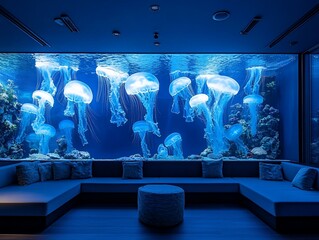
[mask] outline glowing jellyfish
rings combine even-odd
[[[258,111],[258,107],[263,101],[263,97],[257,94],[252,94],[244,97],[243,102],[243,103],[248,105],[249,110],[250,114],[250,124],[251,134],[252,136],[256,135],[257,129]]]
[[[244,92],[247,94],[259,94],[260,83],[261,79],[262,71],[266,69],[266,68],[261,66],[257,66],[255,67],[247,68],[249,78],[244,88]]]
[[[111,113],[112,115],[110,121],[112,123],[117,124],[117,127],[121,126],[125,124],[127,120],[125,116],[125,113],[121,105],[120,100],[120,89],[121,85],[125,82],[128,77],[128,74],[116,70],[110,67],[104,67],[98,66],[96,69],[96,73],[99,77],[99,87],[98,96],[106,93],[104,93],[100,90],[103,89],[100,85],[104,86],[103,85],[105,81],[108,81],[110,85],[109,94],[108,92]]]
[[[168,149],[162,144],[161,143],[158,147],[157,152],[157,159],[167,159],[168,157]]]
[[[241,124],[235,124],[230,127],[230,128],[225,131],[225,135],[228,140],[234,142],[239,152],[246,156],[247,154],[247,148],[243,142],[240,138],[243,132],[243,128]]]
[[[67,144],[67,152],[71,152],[73,149],[72,136],[72,132],[74,128],[74,122],[70,120],[61,120],[59,124],[59,128],[63,135],[65,136]]]
[[[203,75],[198,75],[195,79],[197,90],[197,94],[201,94],[201,93],[205,94],[209,96],[210,93],[207,87],[207,83],[206,85],[207,79],[208,79],[212,77],[214,75],[205,74],[201,74]]]
[[[39,148],[39,144],[41,137],[38,135],[34,133],[31,133],[27,135],[25,141],[26,139],[26,141],[28,144],[30,149],[37,149]]]
[[[146,110],[146,115],[145,113],[144,119],[149,123],[153,133],[158,136],[160,136],[160,131],[157,125],[153,119],[153,113],[155,105],[156,100],[156,96],[159,89],[159,83],[157,78],[153,74],[145,72],[140,72],[131,75],[127,79],[125,83],[125,89],[128,95],[133,95],[138,97]]]
[[[231,78],[226,76],[216,75],[211,75],[211,77],[207,79],[207,85],[211,92],[214,97],[214,103],[212,109],[211,108],[214,127],[213,153],[215,157],[220,157],[225,150],[226,150],[226,146],[224,136],[224,130],[223,117],[224,109],[228,102],[233,96],[237,94],[240,88],[239,84],[235,80]]]
[[[213,129],[213,123],[210,110],[209,109],[207,105],[209,98],[206,94],[197,94],[190,99],[189,103],[192,109],[193,108],[194,109],[197,116],[200,117],[201,115],[205,118],[206,124],[205,133],[205,137],[210,148],[213,148],[214,141],[213,136],[214,138]]]
[[[189,100],[192,96],[191,80],[189,78],[185,77],[181,77],[172,81],[169,86],[169,92],[170,94],[173,98],[173,104],[171,110],[172,113],[179,114],[180,112],[179,103],[179,99],[184,103],[184,107],[183,116],[186,120],[186,122],[192,122],[193,120],[194,115],[193,111],[190,107],[189,104]]]
[[[41,125],[45,123],[45,110],[47,105],[53,108],[54,102],[53,96],[49,93],[45,91],[41,90],[37,90],[33,92],[32,96],[33,100],[37,102],[38,104],[38,111],[36,117],[36,118],[32,124],[31,124],[34,131],[36,131]]]
[[[69,116],[71,117],[75,115],[74,104],[78,105],[77,106],[78,112],[78,132],[83,145],[89,144],[85,136],[85,132],[87,131],[86,105],[91,103],[93,98],[93,94],[89,86],[86,84],[80,81],[76,80],[72,80],[65,85],[64,90],[64,95],[67,99],[68,100],[66,110],[65,108],[64,114],[65,116]]]
[[[176,132],[174,132],[167,136],[164,142],[165,146],[170,150],[171,148],[173,152],[173,156],[172,156],[169,158],[176,159],[184,159],[183,155],[182,146],[182,138],[180,134]]]
[[[56,132],[55,128],[52,126],[48,124],[42,124],[35,132],[36,134],[40,136],[39,151],[39,152],[43,154],[47,154],[49,151],[49,142],[51,138],[55,136]]]
[[[35,66],[37,68],[38,68],[41,73],[43,79],[41,84],[40,89],[49,93],[53,96],[55,95],[56,91],[57,90],[52,78],[52,75],[55,70],[54,64],[52,64],[48,62],[37,62]]]
[[[142,152],[144,158],[149,158],[150,156],[150,152],[147,145],[146,140],[146,136],[147,132],[152,132],[152,129],[149,123],[150,122],[144,121],[138,121],[133,124],[132,129],[135,134],[138,134],[141,140],[141,144]]]
[[[24,139],[25,135],[26,128],[30,126],[32,121],[33,121],[34,116],[36,116],[38,112],[38,108],[36,105],[28,103],[24,103],[26,104],[22,104],[21,109],[21,119],[19,127],[19,132],[17,137],[16,140],[17,143],[22,143]]]

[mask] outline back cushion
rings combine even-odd
[[[0,167],[0,188],[3,187],[8,186],[6,185],[16,184],[17,182],[16,170],[16,166],[20,164],[19,163],[17,164],[13,164],[5,166]]]

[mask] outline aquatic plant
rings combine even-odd
[[[80,81],[76,80],[72,80],[65,85],[64,90],[64,95],[67,99],[67,106],[64,112],[64,115],[72,117],[75,113],[74,106],[75,103],[77,105],[78,113],[78,132],[83,145],[89,144],[85,136],[85,132],[87,131],[87,122],[86,109],[86,105],[91,103],[93,98],[93,94],[89,86],[86,84]]]
[[[146,136],[147,132],[152,132],[153,130],[149,122],[145,121],[141,120],[143,121],[138,121],[133,124],[132,129],[135,134],[138,134],[141,140],[141,144],[142,152],[144,158],[149,158],[150,156],[150,152],[147,145],[146,140]]]
[[[73,149],[72,134],[72,132],[73,130],[75,126],[74,127],[74,122],[70,120],[66,119],[59,122],[59,129],[65,137],[67,144],[67,148],[66,152],[70,153]]]
[[[174,132],[167,136],[165,140],[164,141],[164,145],[168,148],[169,152],[173,151],[173,155],[168,156],[172,159],[184,159],[183,155],[182,146],[182,138],[180,134],[176,132]]]
[[[106,94],[101,90],[105,89],[102,86],[106,84],[107,80],[110,86],[110,87],[108,91],[108,95],[109,99],[111,113],[112,115],[110,121],[112,123],[116,124],[117,126],[118,127],[124,125],[127,121],[124,110],[123,109],[120,102],[120,89],[121,85],[125,82],[128,77],[128,74],[117,70],[110,67],[104,67],[98,66],[96,69],[96,73],[99,77],[98,95],[98,99],[101,94]]]
[[[28,144],[30,149],[39,149],[39,143],[41,139],[42,138],[38,135],[34,133],[31,133],[27,135],[25,139],[25,140]]]
[[[38,109],[37,113],[36,118],[32,124],[31,124],[34,131],[36,132],[36,131],[41,125],[45,123],[45,110],[47,105],[51,106],[52,108],[54,104],[54,100],[51,94],[45,91],[41,90],[37,90],[33,92],[32,96],[33,100],[37,102],[38,104]]]
[[[56,131],[54,127],[48,124],[42,124],[35,132],[36,134],[40,136],[39,149],[39,153],[46,154],[49,152],[49,142],[51,138],[55,136],[56,132]]]
[[[57,89],[55,85],[54,84],[52,77],[53,72],[56,70],[53,66],[55,65],[48,62],[36,62],[35,67],[39,70],[41,74],[43,79],[41,84],[40,89],[49,93],[53,96],[55,95]]]
[[[198,117],[203,116],[206,122],[205,135],[208,145],[208,147],[212,148],[213,146],[213,136],[214,138],[213,129],[213,123],[211,113],[207,105],[209,98],[206,94],[197,94],[190,99],[189,103],[192,109],[193,108],[194,109],[196,114]]]
[[[244,87],[244,91],[247,95],[252,94],[259,94],[260,83],[262,74],[262,71],[266,69],[265,67],[259,66],[255,66],[246,69],[248,73],[248,80],[245,86]]]
[[[21,113],[21,118],[19,128],[19,132],[17,137],[16,140],[17,143],[22,143],[25,137],[25,132],[27,128],[28,127],[30,126],[33,119],[37,114],[38,112],[38,108],[36,105],[29,103],[24,103],[21,107],[20,111]]]
[[[167,159],[168,157],[168,149],[162,144],[160,144],[157,149],[157,159]]]
[[[207,80],[207,85],[211,92],[214,97],[214,103],[211,109],[214,127],[213,148],[213,155],[219,158],[226,149],[224,137],[224,130],[223,117],[224,109],[229,101],[233,96],[237,94],[240,88],[239,84],[233,79],[227,76],[217,75],[211,75]]]
[[[244,96],[243,103],[248,105],[250,114],[250,124],[251,134],[252,136],[256,135],[257,130],[258,112],[258,107],[263,101],[263,97],[257,94],[251,94],[251,95]]]
[[[241,152],[245,157],[247,154],[247,148],[244,143],[241,139],[240,137],[243,133],[243,128],[241,124],[235,124],[230,127],[230,128],[225,131],[225,136],[229,141],[234,142],[236,146],[238,151]]]
[[[153,115],[156,99],[157,94],[159,89],[159,83],[157,78],[153,74],[146,72],[140,72],[133,74],[128,77],[125,83],[125,89],[128,95],[132,95],[137,96],[146,110],[146,113],[143,119],[149,123],[153,133],[154,134],[160,137],[160,131],[157,123],[155,123],[153,119]]]
[[[191,81],[189,78],[185,77],[181,77],[172,81],[169,86],[169,92],[170,94],[173,98],[173,102],[171,110],[172,113],[178,114],[180,113],[179,100],[179,99],[183,102],[184,106],[183,116],[186,120],[186,122],[192,122],[193,120],[194,114],[192,109],[190,108],[189,101],[193,94],[192,92],[193,92],[191,85]]]

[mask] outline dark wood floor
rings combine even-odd
[[[191,205],[185,209],[184,223],[174,228],[162,230],[146,227],[137,220],[137,210],[135,206],[131,205],[94,205],[81,205],[74,208],[40,234],[32,234],[24,235],[20,234],[10,235],[0,235],[0,239],[21,240],[63,240],[68,239],[73,240],[79,240],[88,239],[97,240],[101,239],[106,240],[136,240],[155,240],[160,239],[171,240],[197,240],[210,239],[214,240],[221,239],[254,239],[258,240],[265,239],[269,240],[282,239],[319,239],[319,235],[284,235],[278,234],[260,220],[248,210],[239,205],[231,204]]]

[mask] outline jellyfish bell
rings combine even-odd
[[[240,88],[240,87],[237,81],[232,78],[227,76],[217,75],[211,75],[211,77],[207,79],[207,85],[210,90],[225,94],[234,95],[235,95],[239,92]]]
[[[166,147],[162,144],[161,143],[158,147],[157,152],[157,159],[167,159],[168,157],[168,151],[167,147]]]
[[[209,94],[209,92],[207,88],[207,84],[206,84],[208,79],[215,75],[216,74],[201,74],[199,75],[198,75],[195,79],[197,90],[197,94],[203,93],[205,94]]]
[[[152,132],[153,130],[149,123],[149,122],[142,120],[143,121],[138,121],[133,124],[132,129],[135,134],[138,134],[141,140],[141,146],[144,159],[145,158],[149,158],[150,156],[150,152],[147,145],[145,137],[146,137],[147,132]]]
[[[73,121],[67,119],[59,122],[59,129],[64,135],[66,139],[67,145],[67,152],[71,152],[73,148],[72,136],[72,132],[75,126]]]
[[[49,151],[49,143],[50,139],[56,135],[56,131],[54,127],[48,124],[42,124],[35,132],[36,134],[40,136],[39,151],[39,152],[43,154],[47,154]]]
[[[144,120],[150,124],[152,131],[155,135],[160,136],[160,131],[157,125],[154,121],[153,117],[153,113],[155,105],[156,100],[156,96],[159,89],[159,83],[157,78],[153,74],[146,72],[140,72],[133,74],[128,77],[125,83],[125,89],[127,94],[137,96],[146,110],[146,115],[145,113]]]
[[[72,80],[65,85],[64,90],[64,95],[67,99],[67,106],[64,112],[65,117],[66,116],[74,116],[75,112],[74,108],[74,104],[76,104],[78,108],[78,132],[80,136],[83,145],[86,145],[88,143],[86,137],[85,138],[85,133],[87,130],[87,126],[86,105],[87,105],[91,103],[93,98],[93,94],[91,88],[86,84],[80,81],[76,80]]]
[[[172,149],[173,150],[173,154],[172,158],[175,159],[184,159],[183,154],[182,147],[181,142],[182,144],[182,138],[180,134],[176,132],[174,132],[167,136],[164,142],[164,144],[168,149]]]
[[[192,122],[193,120],[193,112],[189,105],[189,100],[192,96],[191,81],[188,77],[181,77],[172,81],[169,86],[169,92],[170,94],[173,98],[173,104],[171,110],[172,113],[179,114],[180,112],[179,103],[179,99],[184,102],[184,111],[183,116],[186,120],[186,122]]]
[[[252,136],[255,136],[257,132],[258,111],[258,105],[262,104],[263,102],[263,97],[257,94],[252,94],[244,97],[243,102],[243,103],[248,105],[250,116],[250,127]]]
[[[201,103],[202,104],[206,103],[209,99],[209,97],[205,94],[198,94],[194,96],[190,99],[189,103],[192,108],[198,107]]]
[[[38,112],[38,108],[36,105],[29,103],[23,103],[20,110],[21,114],[21,119],[19,127],[19,132],[17,137],[16,140],[17,143],[22,143],[24,139],[26,130],[31,124],[32,119],[33,121],[34,116],[36,116]]]
[[[245,157],[247,154],[247,148],[243,142],[240,138],[240,137],[243,133],[243,128],[241,124],[235,124],[230,127],[230,128],[225,131],[225,137],[230,141],[234,142],[237,147],[238,151],[242,153]]]
[[[35,132],[41,125],[45,123],[45,112],[46,106],[54,107],[54,101],[53,96],[49,93],[45,91],[41,90],[37,90],[33,92],[32,97],[34,101],[38,103],[38,111],[36,117],[36,118],[32,124],[32,127]]]
[[[117,70],[111,67],[106,67],[98,66],[96,69],[96,74],[98,75],[99,79],[98,92],[97,96],[98,100],[101,96],[105,96],[104,91],[107,91],[105,85],[110,83],[110,88],[108,91],[108,95],[110,106],[112,116],[109,122],[117,124],[117,127],[124,125],[127,121],[125,114],[120,102],[120,89],[121,85],[125,82],[128,77],[128,74]]]

